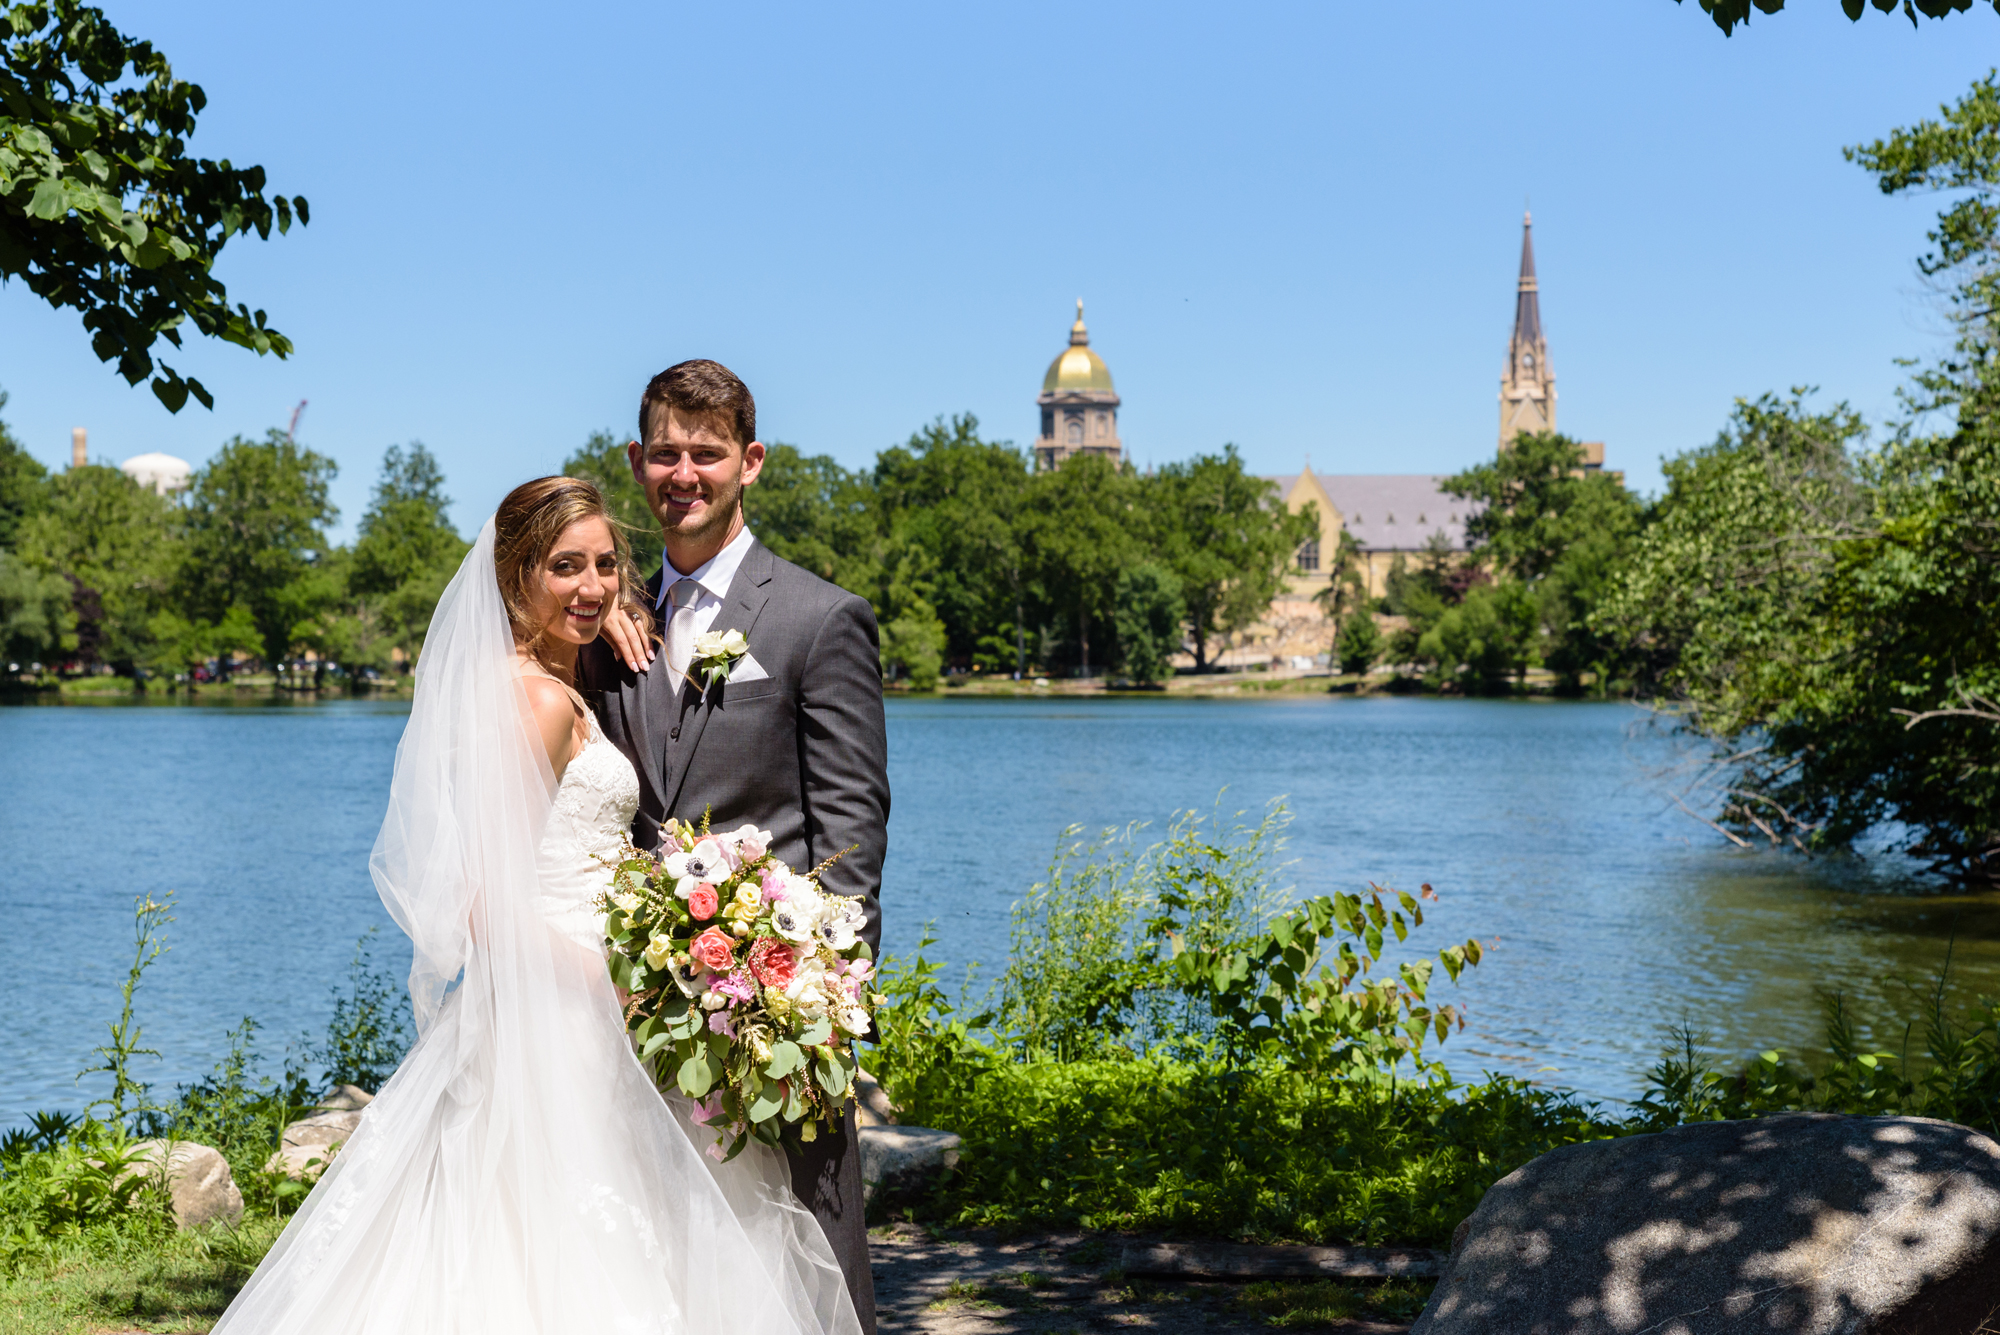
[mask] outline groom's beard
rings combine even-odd
[[[663,533],[681,539],[695,541],[726,532],[740,505],[742,490],[740,480],[715,485],[698,511],[675,511],[670,504],[664,504],[656,511],[656,515],[663,511],[662,525]],[[669,500],[672,493],[669,488],[661,493],[663,501]]]

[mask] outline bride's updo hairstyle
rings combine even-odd
[[[616,551],[619,586],[617,609],[633,615],[646,637],[654,634],[654,619],[642,595],[644,583],[634,564],[622,525],[611,513],[601,491],[591,481],[553,475],[531,481],[514,488],[501,503],[495,515],[495,562],[497,583],[517,641],[538,657],[546,625],[535,610],[536,594],[540,591],[543,566],[562,534],[574,523],[593,517],[604,519]]]

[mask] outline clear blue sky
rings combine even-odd
[[[972,411],[994,438],[1032,440],[1038,387],[1080,297],[1123,399],[1122,435],[1142,466],[1236,443],[1261,472],[1447,472],[1491,454],[1524,199],[1531,199],[1561,428],[1607,447],[1641,490],[1658,487],[1658,459],[1712,439],[1736,397],[1810,382],[1877,419],[1893,411],[1898,357],[1937,351],[1943,326],[1912,265],[1937,200],[1885,200],[1839,150],[1933,112],[2000,58],[2000,19],[1982,9],[1913,31],[1899,15],[1846,23],[1831,0],[1802,0],[1725,40],[1691,0],[1215,5],[275,5],[237,0],[169,7],[111,0],[113,19],[155,42],[210,95],[196,149],[267,167],[274,188],[310,198],[314,223],[273,242],[232,241],[220,268],[234,298],[265,308],[299,348],[286,362],[212,344],[170,358],[218,396],[175,417],[96,361],[75,315],[50,313],[17,283],[0,291],[0,375],[11,425],[46,463],[63,463],[76,424],[108,461],[159,448],[200,463],[231,433],[258,434],[309,398],[301,438],[338,461],[343,534],[360,515],[386,445],[420,438],[439,455],[468,531],[512,484],[553,469],[595,427],[627,430],[647,375],[685,357],[714,356],[743,374],[759,398],[762,435],[859,466],[936,415]]]

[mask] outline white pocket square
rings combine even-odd
[[[768,679],[769,674],[757,661],[753,655],[747,652],[734,662],[726,681],[730,683],[738,683]]]

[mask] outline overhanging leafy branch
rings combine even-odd
[[[157,339],[182,347],[180,325],[263,354],[289,355],[292,342],[246,305],[232,306],[213,266],[228,238],[254,230],[261,239],[310,218],[304,197],[265,196],[265,170],[190,156],[186,145],[207,98],[198,86],[176,78],[164,54],[119,32],[98,9],[69,0],[7,5],[0,41],[0,277],[20,279],[51,306],[79,311],[95,352],[134,385],[150,377],[153,391],[170,411],[179,411],[190,395],[212,408],[212,396],[198,381],[153,358]]]

